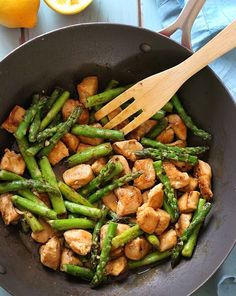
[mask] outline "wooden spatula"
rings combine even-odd
[[[143,111],[139,115],[125,126],[122,130],[125,134],[127,134],[150,118],[166,104],[184,83],[191,77],[210,63],[227,52],[236,47],[236,20],[228,26],[209,42],[199,50],[187,59],[178,65],[169,69],[141,80],[133,86],[117,97],[94,114],[97,120],[101,119],[117,108],[130,99],[134,97],[134,101],[126,108],[103,127],[110,129],[116,126],[138,111]]]

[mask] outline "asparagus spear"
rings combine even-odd
[[[93,138],[101,138],[110,140],[119,141],[124,140],[124,133],[120,131],[116,130],[111,130],[102,128],[98,128],[93,126],[85,125],[76,125],[72,128],[71,133],[76,135],[79,136],[85,136]]]
[[[185,147],[185,148],[174,146],[169,146],[168,144],[164,144],[160,142],[143,137],[141,141],[141,144],[144,146],[150,147],[158,149],[166,150],[172,152],[182,153],[185,154],[198,155],[203,153],[210,149],[209,148],[208,146],[207,146]]]
[[[143,231],[140,229],[138,224],[137,224],[126,230],[120,234],[116,236],[112,239],[112,245],[116,248],[124,246],[127,243],[137,237],[143,234]]]
[[[100,233],[101,227],[104,225],[106,216],[107,216],[108,210],[103,208],[102,210],[102,214],[100,218],[96,224],[94,228],[92,240],[91,257],[91,265],[93,270],[95,270],[97,265],[98,260],[98,256],[100,247],[99,243]]]
[[[56,192],[54,193],[49,193],[49,197],[53,208],[54,210],[57,214],[61,214],[66,213],[66,209],[64,203],[62,195],[58,187],[57,180],[53,170],[49,161],[47,157],[45,156],[40,159],[39,164],[42,174],[44,180],[53,187],[54,187]]]
[[[122,186],[127,183],[139,177],[142,173],[138,172],[134,172],[136,173],[127,174],[118,179],[114,180],[111,184],[108,185],[103,188],[99,189],[94,193],[88,197],[89,202],[93,203],[99,200],[104,196],[115,189]]]
[[[92,280],[92,279],[94,275],[93,271],[87,268],[78,266],[76,265],[67,264],[63,266],[63,271],[64,271],[69,274],[89,281]]]
[[[156,248],[158,248],[160,243],[159,239],[158,238],[155,234],[147,234],[146,237],[150,244]]]
[[[104,279],[105,275],[105,269],[107,262],[108,262],[111,248],[112,247],[111,242],[116,233],[117,227],[117,223],[115,223],[111,221],[110,223],[109,221],[108,229],[104,239],[102,248],[100,256],[98,265],[97,266],[96,271],[94,275],[91,283],[92,287],[96,287],[100,284],[101,284]]]
[[[155,160],[171,159],[172,160],[181,161],[186,162],[192,165],[194,165],[198,162],[198,158],[195,156],[190,154],[182,153],[160,149],[159,150],[152,148],[145,148],[144,150],[138,151],[135,152],[136,155],[142,157],[149,157]]]
[[[74,214],[81,214],[81,215],[93,218],[100,218],[102,214],[102,210],[101,210],[97,208],[89,207],[82,205],[81,205],[67,201],[65,201],[65,205],[67,209],[67,210]]]
[[[81,114],[82,113],[82,109],[80,107],[76,107],[78,108],[75,108],[65,123],[58,128],[57,131],[51,138],[48,142],[48,145],[43,148],[40,152],[39,155],[40,157],[45,156],[47,156],[52,150],[57,143],[71,128],[75,123],[77,119]]]
[[[48,138],[54,135],[58,130],[59,129],[65,124],[63,123],[59,123],[58,125],[51,127],[49,127],[42,131],[38,133],[37,137],[37,141],[39,142],[43,142],[44,141]]]
[[[67,162],[70,167],[75,165],[84,163],[90,160],[99,158],[105,156],[109,155],[112,151],[112,147],[110,143],[104,143],[99,145],[91,147],[90,147],[81,152],[79,152],[73,155],[67,159]]]
[[[183,233],[179,239],[177,245],[172,249],[171,258],[171,262],[172,268],[176,266],[178,263],[179,262],[181,253],[183,249],[184,245],[188,240],[194,231],[198,226],[199,225],[201,225],[210,211],[212,206],[211,204],[207,202],[197,214],[188,227]]]
[[[158,120],[159,120],[165,117],[166,111],[165,111],[162,109],[160,110],[151,117],[151,119]]]
[[[164,170],[162,166],[162,161],[157,161],[153,163],[154,168],[157,176],[163,184],[164,188],[164,192],[167,198],[168,203],[172,210],[173,210],[173,214],[172,221],[173,222],[177,220],[179,215],[178,205],[174,190],[171,186],[170,183],[168,176],[166,175]]]
[[[18,180],[9,182],[5,182],[0,184],[0,194],[24,189],[28,189],[29,188],[34,189],[39,192],[45,192],[54,193],[56,192],[55,188],[46,182],[41,181],[37,180],[29,179],[24,179],[22,180]]]
[[[26,150],[26,154],[29,156],[34,156],[45,146],[44,143],[45,142],[40,142],[30,147]]]
[[[146,136],[148,138],[154,139],[155,138],[167,127],[168,123],[168,122],[167,118],[164,118],[162,119],[158,122],[156,126],[154,126],[151,130]]]
[[[79,216],[75,214],[69,213],[67,218],[70,219],[79,218]]]
[[[34,157],[27,154],[26,151],[28,148],[28,143],[25,137],[24,136],[21,140],[17,139],[17,143],[21,154],[23,157],[26,164],[28,170],[32,178],[37,180],[41,180],[42,178],[42,176],[37,163]]]
[[[73,189],[61,181],[59,181],[58,184],[58,186],[61,192],[66,199],[72,202],[84,205],[88,207],[94,207],[90,202],[78,193]]]
[[[92,96],[88,97],[86,103],[86,107],[89,108],[93,107],[94,106],[104,104],[110,101],[132,86],[133,85],[126,85],[128,86],[114,88]]]
[[[196,245],[199,232],[201,227],[203,223],[200,223],[194,230],[193,232],[186,243],[185,244],[182,251],[182,255],[185,257],[186,257],[190,258],[192,255]],[[195,219],[199,212],[200,211],[201,211],[206,202],[206,200],[202,198],[199,201],[197,210],[195,212],[193,217],[193,221]]]
[[[12,201],[16,207],[20,207],[31,212],[40,216],[45,217],[51,219],[57,219],[57,215],[55,211],[52,210],[38,204],[24,198],[17,195],[14,195],[11,197]]]
[[[114,177],[120,174],[123,169],[123,167],[121,163],[117,161],[117,162],[112,161],[114,160],[110,160],[101,170],[98,176],[95,178],[88,184],[81,189],[80,192],[83,195],[81,196],[86,196],[93,193],[95,191],[100,188],[101,184],[103,184],[107,182],[113,178]]]
[[[31,212],[25,211],[23,214],[24,218],[30,227],[33,232],[38,232],[43,230],[43,226],[42,225],[39,221]]]
[[[170,215],[172,223],[173,222],[177,221],[176,220],[175,216],[175,212],[171,206],[170,205],[168,201],[168,199],[166,195],[164,195],[163,205],[163,209]]]
[[[49,220],[48,222],[52,227],[53,228],[59,231],[62,231],[72,229],[93,229],[95,224],[94,221],[84,218],[73,218],[69,219],[65,219],[53,220]]]
[[[64,91],[56,100],[47,114],[44,118],[41,123],[40,128],[41,131],[45,129],[55,117],[61,109],[62,108],[64,104],[67,100],[69,98],[70,94],[68,91]]]
[[[170,101],[168,102],[164,105],[162,109],[167,112],[171,113],[173,110],[173,103]]]
[[[170,257],[171,253],[170,251],[160,252],[156,251],[154,252],[149,254],[144,258],[140,260],[136,261],[129,261],[128,264],[129,269],[133,269],[136,268],[141,267],[155,263],[157,263],[169,257]]]
[[[182,104],[177,96],[178,95],[174,95],[171,100],[177,112],[182,119],[186,125],[193,133],[193,134],[202,138],[205,140],[207,140],[211,139],[211,135],[205,131],[201,129],[198,128],[194,123],[191,118],[186,112],[183,107]]]
[[[109,215],[112,219],[113,222],[120,223],[128,224],[133,226],[136,224],[132,222],[130,222],[130,217],[128,216],[122,216],[122,217],[117,215],[115,212],[109,211]]]
[[[46,114],[52,107],[55,102],[61,94],[63,91],[64,90],[59,87],[56,87],[51,94],[46,103],[44,107],[43,114],[46,115]]]

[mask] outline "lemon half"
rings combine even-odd
[[[88,6],[90,5],[93,0],[44,0],[47,5],[55,11],[61,14],[69,15],[76,14],[82,11]]]

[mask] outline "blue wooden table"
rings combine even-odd
[[[86,10],[79,14],[74,16],[63,16],[56,13],[50,9],[41,0],[41,4],[38,17],[38,24],[35,28],[30,30],[24,29],[8,29],[0,26],[0,60],[12,50],[27,41],[43,33],[68,25],[80,23],[97,22],[107,22],[120,23],[144,27],[152,30],[156,30],[160,29],[160,25],[158,13],[157,1],[153,0],[95,0]],[[233,269],[236,265],[236,250],[234,250],[224,264],[208,282],[193,295],[196,296],[210,296],[217,295],[217,285],[219,281],[224,274],[229,274],[233,273]],[[10,295],[0,288],[0,296],[8,296]],[[0,276],[0,284],[1,282],[1,274]]]

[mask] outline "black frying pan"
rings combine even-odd
[[[0,274],[0,284],[15,296],[68,295],[133,295],[184,296],[190,294],[206,281],[216,270],[226,257],[235,243],[236,233],[236,201],[235,197],[236,177],[235,155],[236,133],[236,109],[233,100],[222,84],[208,67],[189,80],[179,91],[180,96],[188,110],[199,125],[213,134],[209,158],[214,174],[214,205],[211,215],[202,231],[194,257],[190,260],[183,260],[173,271],[169,263],[165,263],[144,273],[132,274],[127,278],[102,287],[98,290],[91,290],[88,285],[80,281],[68,277],[58,272],[52,272],[42,266],[39,262],[37,248],[34,243],[22,235],[12,226],[6,227],[0,221],[0,264],[6,268],[6,274]],[[92,74],[98,75],[103,88],[112,77],[125,84],[139,80],[147,76],[175,65],[188,57],[191,53],[171,40],[148,30],[121,25],[105,24],[90,24],[70,27],[41,36],[19,48],[11,54],[0,63],[0,98],[1,102],[0,121],[2,122],[15,104],[26,106],[32,93],[41,89],[50,90],[56,85],[61,85],[66,88],[70,88],[75,94],[74,84],[85,76]],[[12,144],[12,140],[6,132],[0,131],[0,151]]]

